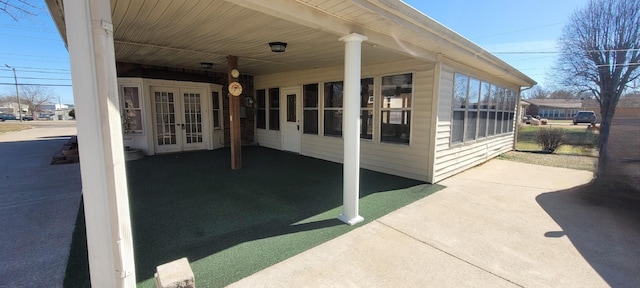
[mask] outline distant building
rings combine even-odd
[[[570,119],[579,111],[594,111],[599,119],[601,118],[600,107],[597,99],[587,99],[583,100],[579,99],[529,99],[521,101],[531,104],[526,109],[526,115],[538,115],[542,118],[557,120],[566,120]],[[640,118],[640,96],[633,95],[621,98],[616,108],[615,118]]]
[[[69,106],[66,104],[59,104],[49,103],[45,103],[46,104],[42,104],[40,107],[42,111],[54,111],[65,110],[69,110]]]

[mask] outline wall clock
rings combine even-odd
[[[238,96],[242,94],[242,91],[243,89],[240,83],[234,81],[234,82],[229,83],[228,89],[229,93],[233,96]]]
[[[230,73],[233,78],[238,78],[240,74],[239,70],[234,68],[235,69],[232,69]]]

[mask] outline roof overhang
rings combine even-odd
[[[242,73],[256,75],[342,65],[345,44],[338,41],[340,37],[352,33],[358,33],[368,37],[362,48],[363,66],[411,59],[427,62],[435,62],[438,55],[469,66],[519,86],[533,86],[536,82],[500,59],[458,34],[401,1],[387,0],[297,0],[229,0],[193,1],[111,0],[115,50],[117,61],[192,69],[200,69],[199,62],[214,62],[213,70],[221,72],[226,71],[226,56],[231,55],[239,56]],[[62,0],[45,0],[62,36],[66,41]],[[283,53],[272,53],[267,43],[275,41],[288,42],[287,51]]]

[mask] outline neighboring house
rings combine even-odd
[[[243,142],[332,161],[344,163],[345,211],[340,219],[350,224],[359,223],[357,188],[359,167],[434,183],[484,162],[513,148],[516,113],[521,88],[536,85],[535,81],[477,45],[402,2],[389,0],[269,1],[254,0],[168,1],[158,5],[158,1],[94,0],[63,6],[58,0],[46,0],[70,52],[74,85],[78,113],[90,113],[80,106],[93,108],[91,116],[113,126],[112,105],[110,80],[105,89],[102,79],[117,79],[121,116],[126,126],[125,145],[143,149],[148,155],[231,146],[232,160],[239,135]],[[80,155],[84,161],[95,158],[99,166],[81,167],[86,175],[96,176],[123,173],[118,161],[102,161],[100,157],[109,157],[120,147],[81,142],[92,149],[105,148]],[[93,227],[104,225],[127,228],[128,214],[123,218],[101,215],[87,215],[88,234],[96,233],[96,237],[120,237]],[[91,123],[78,123],[79,140],[116,143],[109,134],[93,134],[108,130]],[[85,194],[85,206],[116,212],[123,202],[101,200],[102,195]],[[84,189],[105,190],[109,197],[126,197],[126,191],[96,182],[83,182]],[[130,247],[95,242],[89,246],[102,244],[101,248],[119,254],[127,261]],[[114,272],[108,270],[92,271],[92,277],[108,277]],[[238,90],[235,82],[242,84],[241,96],[229,96]],[[124,176],[115,176],[104,181],[119,182]],[[271,52],[284,45],[286,52]],[[97,65],[79,65],[93,60]]]
[[[600,122],[601,116],[599,102],[595,99],[527,99],[520,102],[527,102],[531,104],[526,111],[526,115],[539,115],[540,117],[555,120],[566,120],[570,119],[579,111],[594,111]],[[640,96],[636,95],[621,97],[616,108],[615,118],[640,118]]]

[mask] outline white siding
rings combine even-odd
[[[261,129],[256,129],[255,136],[256,142],[261,146],[281,150],[281,135],[280,131],[269,130]]]
[[[431,126],[431,120],[433,85],[433,64],[414,61],[381,65],[369,66],[362,67],[362,78],[374,77],[375,86],[374,97],[379,97],[380,78],[387,75],[407,73],[413,73],[413,97],[412,101],[410,145],[384,143],[379,142],[379,123],[374,125],[374,140],[361,140],[361,167],[372,170],[425,181],[428,179],[429,155],[430,143],[429,138]],[[263,89],[273,87],[282,87],[301,86],[305,84],[319,83],[321,87],[323,82],[343,80],[343,66],[330,68],[265,75],[259,75],[254,77],[256,89]],[[341,163],[343,158],[343,139],[338,137],[302,134],[301,154],[308,156]],[[280,133],[268,133],[264,130],[259,129],[256,133],[256,138],[260,145],[280,150]],[[374,110],[374,121],[378,122],[380,116],[378,110]],[[318,129],[322,135],[323,128],[321,120]],[[320,100],[324,96],[320,87]]]
[[[512,150],[514,137],[513,133],[502,134],[474,141],[469,143],[450,145],[453,87],[454,72],[458,72],[466,74],[471,74],[459,68],[443,65],[440,75],[439,84],[439,101],[437,130],[435,142],[436,148],[434,167],[434,183],[442,180],[472,167],[478,165],[503,153]],[[479,77],[477,73],[472,75],[481,79],[487,79],[486,77]],[[513,89],[513,86],[508,86],[503,83],[497,83]],[[488,79],[490,81],[495,79]]]

